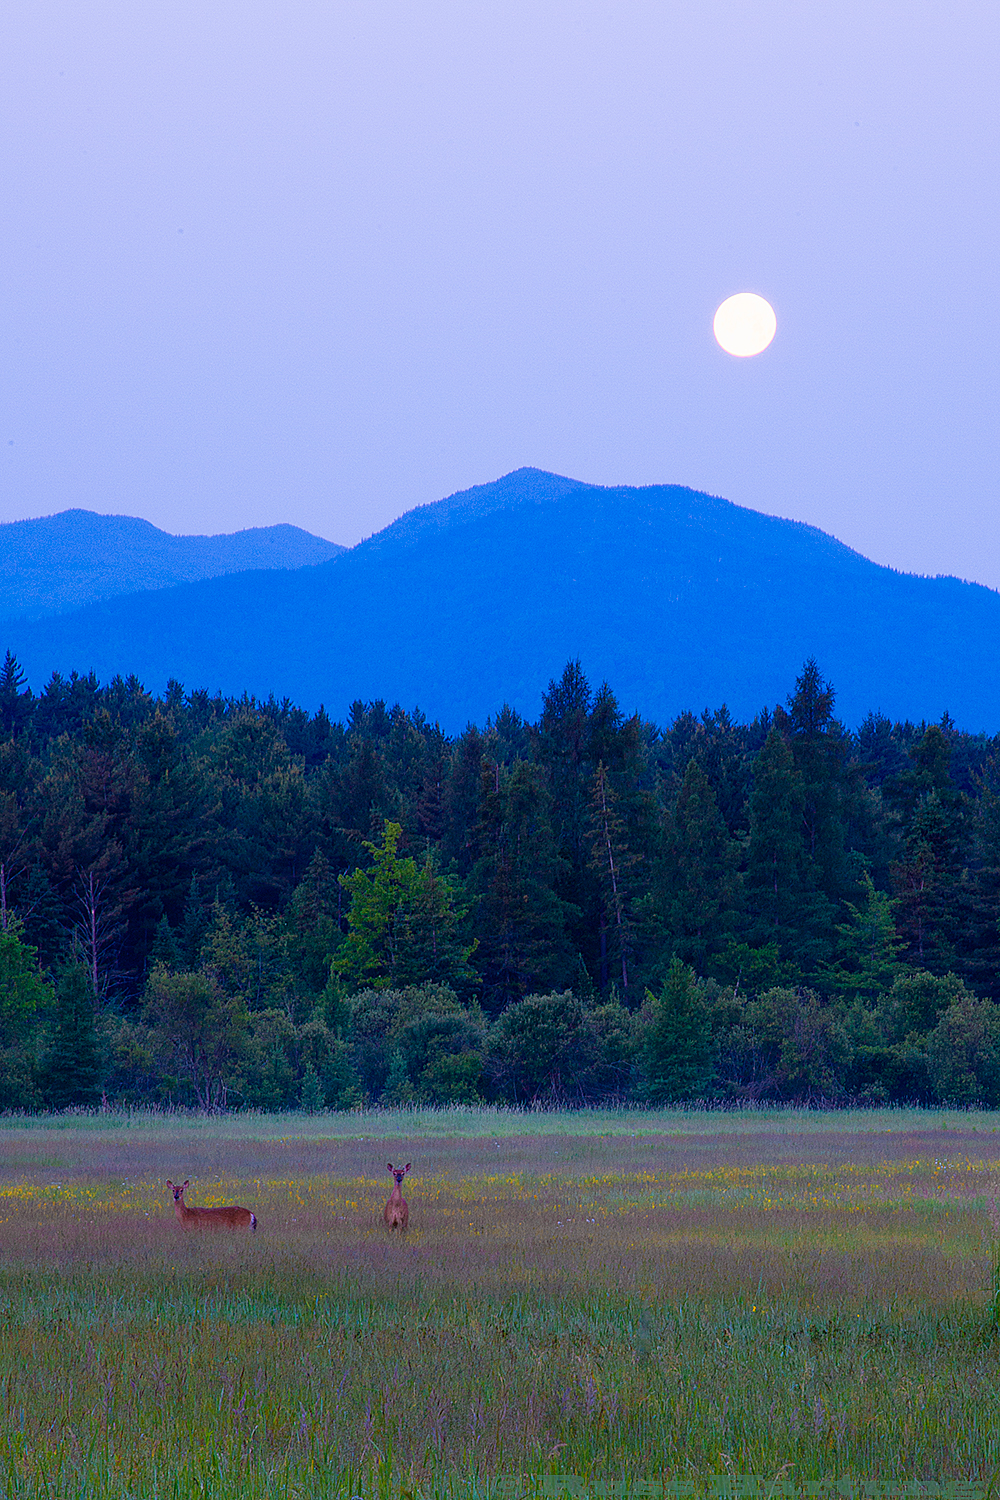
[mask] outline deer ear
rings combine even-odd
[[[189,1179],[184,1182],[182,1191],[188,1187],[189,1183]]]
[[[387,1168],[390,1172],[394,1171],[394,1169],[391,1163],[391,1162],[387,1164]]]
[[[411,1164],[407,1163],[404,1169],[404,1173],[409,1171],[410,1169]]]
[[[165,1185],[169,1188],[173,1188],[173,1184],[168,1178]]]

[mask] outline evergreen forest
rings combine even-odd
[[[0,672],[0,1111],[144,1105],[201,1109],[347,1109],[363,1105],[499,1102],[536,1107],[615,1102],[1000,1105],[1000,737],[965,733],[953,723],[894,723],[874,711],[851,733],[836,718],[834,689],[810,659],[783,702],[740,725],[725,711],[682,714],[667,727],[624,715],[610,686],[592,686],[576,661],[549,683],[536,724],[508,708],[452,737],[415,710],[357,701],[343,724],[284,702],[213,696],[172,683],[156,698],[135,679],[56,675],[35,695],[10,651]]]

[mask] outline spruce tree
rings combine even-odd
[[[675,953],[704,973],[707,959],[726,946],[736,929],[740,894],[736,871],[738,852],[718,809],[713,787],[693,757],[688,763],[676,806],[669,821],[666,861],[669,922]]]
[[[0,734],[15,736],[30,722],[33,705],[33,695],[18,661],[8,649],[0,674]]]
[[[150,968],[160,967],[172,971],[179,967],[179,952],[177,942],[167,917],[162,915],[157,925],[149,956]]]
[[[211,923],[211,905],[203,898],[197,877],[192,875],[178,936],[178,943],[180,966],[187,970],[197,970],[201,961],[202,947]]]
[[[898,929],[907,945],[906,958],[914,966],[942,974],[953,967],[959,922],[955,907],[961,878],[964,848],[968,835],[968,800],[953,781],[951,773],[951,741],[943,726],[931,725],[909,752],[910,768],[885,786],[886,799],[899,810],[903,825],[906,853],[892,867],[891,876],[899,904]]]
[[[822,681],[815,658],[808,660],[788,701],[788,710],[776,710],[775,722],[789,742],[802,793],[802,830],[806,855],[811,866],[811,883],[835,901],[842,896],[849,883],[845,852],[846,831],[845,808],[849,780],[845,769],[849,741],[841,725],[833,716],[835,694],[831,685]]]
[[[648,1095],[652,1103],[668,1103],[696,1098],[702,1095],[710,1082],[713,1070],[713,1042],[710,1019],[698,982],[692,969],[675,958],[659,997],[646,994],[653,1007],[653,1018],[646,1037],[644,1051]]]
[[[476,837],[479,853],[468,888],[474,905],[474,930],[479,941],[474,963],[483,976],[483,1005],[494,1016],[533,989],[540,992],[571,982],[576,955],[567,937],[567,920],[574,911],[558,894],[556,888],[564,863],[557,854],[551,821],[551,799],[538,767],[522,760],[510,768],[485,768]]]
[[[776,729],[772,729],[754,764],[754,786],[750,801],[750,836],[746,882],[756,936],[762,943],[774,938],[779,941],[794,927],[803,885],[805,854],[802,835],[803,792],[790,750]]]
[[[325,1107],[324,1091],[314,1064],[310,1061],[305,1066],[300,1095],[300,1109],[307,1114],[317,1114],[322,1112]]]
[[[858,997],[871,1001],[890,990],[902,967],[897,957],[902,945],[896,931],[894,912],[897,903],[884,893],[876,890],[870,874],[864,871],[864,899],[861,905],[847,903],[851,916],[849,922],[838,925],[839,940],[836,969],[831,974],[832,989],[849,997]]]
[[[754,786],[750,806],[750,833],[746,887],[750,922],[749,935],[754,946],[777,942],[781,956],[792,960],[805,975],[819,972],[832,958],[834,934],[834,907],[825,894],[818,888],[817,867],[806,846],[804,814],[805,802],[802,779],[795,766],[792,753],[779,731],[773,727],[754,763]]]
[[[986,764],[983,784],[974,814],[974,842],[970,867],[960,883],[953,906],[957,960],[954,967],[978,993],[1000,1002],[1000,855],[1000,762],[991,754]]]
[[[588,825],[591,845],[591,866],[597,878],[599,895],[600,985],[603,992],[609,983],[609,958],[613,959],[615,982],[620,978],[624,1001],[628,1001],[629,965],[633,944],[629,880],[635,860],[628,847],[627,836],[617,805],[617,797],[603,762],[599,760],[591,789]]]
[[[95,1019],[95,995],[89,974],[83,966],[75,965],[65,969],[59,979],[56,992],[56,1020],[54,1037],[40,1080],[44,1096],[51,1108],[58,1110],[74,1106],[94,1106],[100,1101],[102,1073]]]

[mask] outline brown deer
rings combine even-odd
[[[408,1223],[408,1205],[401,1193],[401,1183],[411,1164],[407,1163],[404,1168],[398,1169],[388,1162],[388,1169],[394,1176],[394,1187],[385,1206],[383,1217],[389,1231],[398,1228],[402,1231],[406,1230]]]
[[[184,1202],[184,1193],[189,1184],[189,1179],[182,1185],[177,1185],[168,1180],[166,1186],[173,1191],[176,1218],[186,1229],[228,1229],[249,1228],[255,1231],[257,1226],[256,1216],[248,1209],[238,1206],[202,1207],[189,1207]]]

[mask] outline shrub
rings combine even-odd
[[[487,1064],[500,1092],[509,1100],[552,1103],[586,1098],[588,1075],[601,1056],[597,1033],[581,1004],[570,991],[529,996],[508,1006],[499,1016],[489,1036]]]
[[[992,1109],[1000,1103],[1000,1009],[991,1001],[977,999],[966,993],[948,1007],[926,1042],[932,1085],[940,1101],[951,1106],[968,1106],[979,1104]]]

